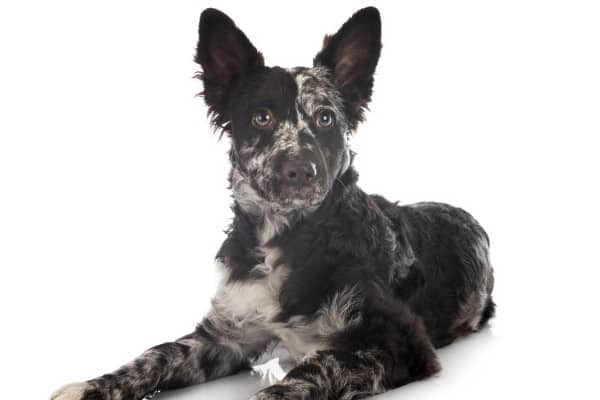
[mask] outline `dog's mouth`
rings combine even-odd
[[[298,187],[283,187],[276,182],[270,185],[270,190],[263,191],[265,198],[267,199],[278,208],[282,210],[299,210],[305,208],[315,208],[323,201],[326,196],[326,190],[320,185],[314,185]]]
[[[277,152],[270,153],[265,157],[258,157],[248,160],[242,159],[240,163],[241,168],[237,168],[238,178],[232,175],[232,187],[235,193],[233,197],[247,206],[247,209],[254,213],[273,212],[278,213],[301,212],[315,210],[325,199],[331,187],[332,181],[329,174],[330,168],[322,154],[305,150],[299,153]]]
[[[320,194],[318,191],[306,188],[290,191],[284,195],[280,198],[276,200],[280,205],[289,208],[299,209],[302,208],[311,208],[319,205],[323,200],[325,196]]]
[[[312,210],[319,206],[325,198],[327,194],[326,184],[319,179],[308,185],[287,185],[275,177],[266,181],[258,181],[254,180],[252,184],[256,185],[257,191],[269,204],[272,210],[281,212],[302,211],[303,209]]]
[[[272,212],[285,214],[292,212],[299,212],[315,210],[323,201],[327,195],[327,191],[325,187],[320,185],[316,185],[297,188],[284,188],[278,183],[276,179],[256,179],[250,175],[243,173],[238,169],[234,169],[231,179],[232,188],[235,199],[240,206],[247,211],[253,214],[261,214],[267,212]]]

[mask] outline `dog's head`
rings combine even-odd
[[[289,69],[265,66],[262,55],[228,16],[215,9],[206,9],[200,17],[199,39],[195,61],[202,66],[203,94],[214,124],[228,134],[232,142],[231,156],[233,164],[232,181],[235,196],[246,208],[269,207],[279,211],[313,208],[322,202],[338,177],[348,169],[352,160],[348,139],[363,117],[363,113],[371,97],[374,73],[381,49],[381,25],[378,11],[374,8],[365,8],[354,14],[334,35],[325,37],[323,48],[316,56],[310,68],[298,67]]]

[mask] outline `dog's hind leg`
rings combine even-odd
[[[249,360],[258,356],[268,344],[267,342],[237,343],[227,340],[226,335],[218,330],[213,322],[208,317],[194,332],[175,341],[164,343],[149,349],[136,359],[113,372],[85,382],[67,385],[57,391],[51,396],[51,400],[138,400],[158,390],[165,390],[178,388],[204,382],[208,380],[232,374],[249,366]]]

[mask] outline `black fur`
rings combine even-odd
[[[314,64],[326,66],[332,71],[334,79],[344,96],[347,112],[351,119],[352,129],[356,128],[357,123],[363,120],[364,110],[371,98],[373,83],[373,75],[381,52],[381,23],[377,9],[370,7],[358,12],[342,26],[336,34],[325,36],[323,48],[314,59]]]
[[[434,348],[444,346],[461,336],[480,329],[494,315],[495,305],[491,298],[493,278],[488,252],[489,237],[469,213],[442,203],[423,203],[401,206],[377,195],[368,195],[359,188],[348,139],[361,120],[372,93],[373,77],[381,50],[379,13],[374,7],[358,11],[333,36],[327,36],[312,68],[284,69],[264,66],[263,58],[233,21],[218,10],[208,9],[201,15],[196,60],[202,67],[203,94],[214,124],[229,135],[234,218],[216,258],[225,276],[208,315],[192,334],[153,348],[115,372],[56,392],[53,400],[138,399],[157,390],[181,387],[238,372],[278,345],[285,347],[295,365],[280,382],[258,393],[254,399],[358,399],[431,376],[440,370]]]

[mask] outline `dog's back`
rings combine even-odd
[[[380,196],[374,195],[373,199],[394,225],[397,237],[405,249],[409,245],[414,258],[410,267],[401,269],[395,282],[395,290],[398,297],[409,304],[423,319],[432,341],[436,347],[445,346],[458,337],[480,329],[494,315],[495,305],[491,297],[494,281],[489,255],[489,238],[478,222],[467,212],[462,209],[441,203],[427,202],[401,206],[390,202]]]

